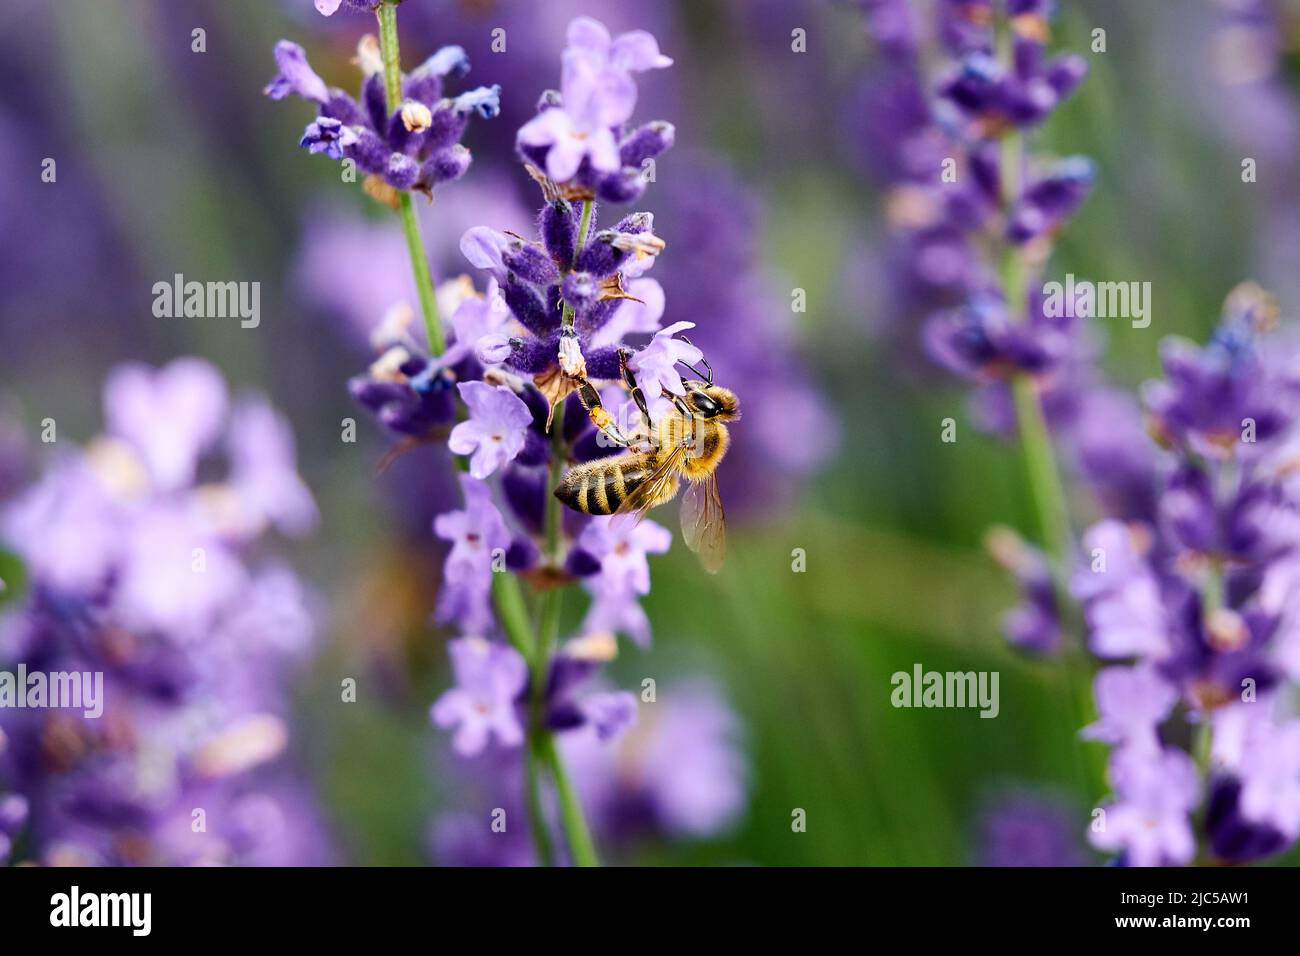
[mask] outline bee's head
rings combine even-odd
[[[694,412],[704,418],[725,421],[737,420],[740,416],[739,403],[737,397],[731,390],[702,381],[693,380],[684,382],[687,390],[686,400]]]

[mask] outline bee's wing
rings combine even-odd
[[[686,446],[678,445],[668,456],[661,460],[655,471],[622,502],[615,512],[611,522],[615,526],[635,526],[644,517],[645,513],[659,501],[662,494],[677,478],[681,462],[686,450]]]
[[[697,553],[705,570],[711,573],[718,573],[724,561],[726,546],[725,512],[718,492],[716,474],[711,474],[700,482],[691,482],[683,495],[681,513],[683,537],[689,549]]]

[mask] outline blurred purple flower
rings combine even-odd
[[[464,509],[441,514],[435,519],[434,530],[437,536],[452,543],[444,568],[443,586],[438,599],[437,617],[440,622],[456,621],[464,633],[476,636],[486,634],[493,621],[490,598],[495,551],[503,556],[510,543],[510,537],[502,515],[493,504],[488,486],[474,476],[462,475],[460,481],[465,501]]]
[[[431,716],[435,725],[444,729],[456,728],[452,745],[463,758],[480,754],[494,736],[502,747],[515,747],[523,743],[523,730],[514,705],[527,683],[527,666],[521,655],[512,648],[477,637],[469,637],[447,642],[457,685],[444,692],[432,706]]]
[[[1060,802],[1030,793],[1015,792],[1001,796],[984,810],[979,818],[975,858],[975,865],[991,867],[1054,867],[1081,866],[1087,862],[1077,834],[1077,823],[1068,808]]]
[[[638,724],[612,746],[600,742],[595,731],[567,734],[559,740],[562,751],[572,766],[576,783],[602,831],[614,837],[628,838],[647,831],[697,839],[718,836],[735,825],[746,806],[749,772],[741,747],[743,728],[712,682],[692,678],[662,689],[659,701],[641,705]]]
[[[254,537],[267,522],[285,533],[296,536],[307,534],[315,528],[320,516],[310,491],[297,473],[295,445],[290,424],[275,411],[263,397],[244,399],[235,406],[231,417],[228,442],[231,465],[230,483],[237,495],[247,517],[246,525]]]
[[[599,571],[584,578],[583,582],[593,599],[581,627],[583,633],[613,632],[624,633],[640,646],[648,646],[651,638],[649,621],[640,607],[638,598],[650,592],[650,574],[647,555],[666,553],[671,546],[672,533],[649,519],[636,523],[597,516],[589,522],[575,543],[575,549],[599,563]]]
[[[1094,680],[1094,690],[1099,720],[1080,731],[1085,739],[1100,740],[1113,745],[1126,747],[1135,753],[1154,752],[1159,749],[1158,724],[1170,715],[1179,696],[1177,688],[1161,677],[1153,666],[1111,667],[1100,670]]]
[[[1200,785],[1195,764],[1187,754],[1177,749],[1167,748],[1154,754],[1149,751],[1123,748],[1112,753],[1109,776],[1118,799],[1103,806],[1105,816],[1101,825],[1090,830],[1092,845],[1104,851],[1123,851],[1123,861],[1130,866],[1180,865],[1190,862],[1195,853],[1196,841],[1188,815],[1200,800]]]
[[[172,490],[192,482],[199,457],[213,445],[225,420],[228,399],[225,385],[216,369],[203,359],[180,359],[159,370],[137,363],[120,366],[110,374],[104,388],[104,405],[108,433],[130,443],[142,457],[160,491]]]
[[[199,456],[218,447],[227,391],[217,371],[203,361],[185,358],[157,371],[136,364],[113,369],[104,392],[109,435],[57,457],[49,471],[0,514],[4,537],[25,563],[31,584],[21,602],[0,616],[0,656],[46,669],[98,672],[104,676],[103,713],[97,720],[61,711],[6,711],[0,715],[0,777],[31,806],[22,843],[32,863],[85,865],[300,864],[325,861],[330,854],[327,836],[314,822],[312,799],[281,761],[289,739],[286,690],[292,667],[315,636],[309,596],[288,567],[273,564],[254,569],[245,564],[241,548],[259,537],[245,510],[250,503],[278,501],[277,485],[299,490],[288,433],[271,434],[272,455],[265,458],[258,433],[284,427],[265,406],[258,428],[225,436],[233,458],[253,454],[232,465],[230,481],[195,485]],[[192,809],[200,805],[210,814],[207,830],[193,830]]]

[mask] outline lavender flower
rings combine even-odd
[[[745,808],[750,773],[741,749],[742,738],[740,722],[710,681],[693,677],[671,686],[657,703],[641,705],[639,723],[612,747],[601,741],[596,730],[564,736],[562,744],[587,805],[591,807],[598,827],[613,839],[626,840],[648,832],[696,839],[719,835],[734,827]]]
[[[668,366],[701,353],[671,335],[692,324],[679,322],[639,352],[624,341],[628,335],[657,333],[667,303],[660,285],[644,275],[665,247],[648,212],[633,213],[602,229],[595,201],[626,202],[645,188],[643,165],[673,144],[673,127],[663,122],[628,128],[637,93],[631,73],[670,65],[651,35],[639,30],[614,38],[595,20],[573,21],[563,62],[563,93],[543,96],[539,116],[519,132],[518,149],[543,198],[534,240],[482,224],[463,231],[459,246],[467,262],[486,273],[484,296],[465,278],[438,287],[438,313],[450,316],[454,337],[445,349],[434,309],[424,308],[428,335],[421,342],[409,308],[398,303],[376,324],[370,342],[380,356],[349,390],[407,444],[438,440],[449,425],[448,450],[469,457],[469,473],[460,477],[464,508],[443,512],[434,520],[434,534],[449,543],[435,617],[460,635],[448,643],[456,683],[431,708],[433,723],[455,731],[451,746],[461,757],[492,761],[494,752],[517,750],[534,782],[527,791],[539,862],[548,859],[546,808],[535,783],[540,775],[563,780],[562,757],[550,741],[586,736],[607,749],[625,736],[637,716],[637,698],[598,681],[602,666],[617,654],[616,631],[648,644],[651,629],[638,601],[651,590],[647,555],[668,550],[670,532],[651,521],[614,530],[608,520],[565,514],[551,491],[566,465],[612,452],[573,391],[615,381],[604,391],[611,410],[632,405],[620,391],[624,361],[657,403],[661,384],[680,394],[680,376]],[[558,606],[562,587],[582,578],[593,599],[577,632],[560,642]],[[440,854],[510,863],[523,857],[514,851],[476,856],[466,841],[463,819],[439,825],[434,839]],[[331,124],[318,122],[312,145],[350,157],[383,131],[373,116],[369,127],[350,122],[359,140],[349,144]],[[557,785],[572,862],[591,862],[571,790]],[[282,75],[269,92],[319,91],[294,51],[285,51]],[[408,91],[399,118],[413,136],[437,127],[438,113]],[[520,580],[538,589],[537,634],[526,635]],[[457,66],[458,58],[440,53],[424,68],[438,74]],[[429,289],[412,239],[418,290],[427,306]],[[330,120],[338,96],[333,93],[321,114]],[[361,46],[363,70],[375,52]],[[498,487],[509,510],[493,502]]]
[[[1104,806],[1105,826],[1090,832],[1092,844],[1100,850],[1122,851],[1124,862],[1134,866],[1180,865],[1190,862],[1195,853],[1196,841],[1189,817],[1201,794],[1196,767],[1191,758],[1180,750],[1168,748],[1155,754],[1125,748],[1116,752],[1111,761],[1109,773],[1117,794],[1117,800]]]
[[[637,600],[650,592],[650,574],[647,555],[667,553],[673,537],[667,529],[649,520],[630,526],[607,517],[598,517],[591,520],[577,540],[570,561],[576,564],[595,562],[600,570],[583,578],[584,585],[592,596],[592,602],[582,626],[585,633],[616,632],[626,634],[639,645],[648,646],[651,639],[650,623]]]
[[[1135,752],[1153,752],[1159,749],[1157,727],[1171,712],[1178,698],[1177,689],[1164,680],[1150,665],[1132,668],[1114,667],[1103,669],[1095,678],[1095,693],[1100,720],[1081,731],[1082,736],[1129,748]]]
[[[489,631],[493,620],[490,605],[491,580],[495,553],[503,556],[511,540],[503,518],[492,502],[490,490],[480,479],[462,475],[461,484],[465,499],[465,509],[439,515],[433,525],[437,536],[453,544],[445,563],[443,589],[439,597],[437,615],[440,622],[456,621],[465,633],[483,634]]]
[[[461,240],[467,259],[499,282],[514,325],[509,330],[489,334],[478,341],[476,349],[481,358],[503,363],[509,370],[533,376],[551,400],[565,395],[559,378],[562,338],[572,347],[570,372],[582,370],[592,379],[615,379],[619,376],[618,344],[603,332],[621,311],[632,310],[623,328],[648,325],[627,288],[626,277],[635,277],[638,292],[660,302],[664,296],[653,279],[639,277],[647,261],[653,261],[665,245],[653,233],[653,217],[643,212],[624,217],[613,229],[595,231],[596,213],[592,211],[584,251],[575,257],[580,212],[565,199],[553,199],[540,215],[540,242],[528,243],[485,228],[470,229]],[[563,329],[566,307],[574,316],[567,332]]]
[[[696,327],[694,322],[680,321],[657,331],[648,345],[639,351],[628,363],[636,378],[638,384],[647,395],[658,395],[663,389],[679,396],[686,392],[676,368],[679,363],[687,366],[699,363],[703,355],[700,349],[688,343],[674,338],[679,332]]]
[[[453,453],[471,456],[470,473],[475,478],[483,480],[515,458],[524,447],[528,430],[533,420],[527,405],[505,386],[490,386],[481,382],[464,382],[457,388],[470,413],[470,419],[457,425],[450,434],[448,446]]]
[[[1074,816],[1062,801],[1026,792],[1014,792],[998,796],[981,814],[977,836],[975,865],[995,867],[1055,867],[1083,865],[1086,861],[1077,836]]]
[[[625,126],[635,108],[637,89],[632,73],[671,66],[673,60],[661,54],[654,36],[644,31],[633,31],[612,39],[606,27],[591,18],[576,18],[568,28],[568,47],[563,53],[561,91],[546,93],[539,104],[538,115],[519,130],[516,143],[522,157],[542,168],[552,180],[567,187],[572,195],[625,203],[638,197],[646,186],[641,164],[665,152],[674,142],[675,132],[671,124],[660,122],[629,130]]]
[[[43,669],[103,673],[103,715],[97,719],[58,710],[4,711],[0,733],[0,834],[7,854],[19,827],[32,862],[76,865],[300,864],[329,858],[328,839],[316,824],[312,798],[284,764],[290,730],[285,689],[295,664],[311,647],[314,625],[310,596],[285,565],[253,563],[248,553],[270,523],[305,532],[316,512],[310,494],[297,478],[288,427],[259,399],[227,416],[225,383],[216,369],[199,359],[181,359],[159,370],[133,363],[111,371],[104,394],[109,433],[82,449],[64,451],[37,482],[0,512],[0,539],[23,559],[30,581],[24,597],[0,616],[0,659]],[[196,484],[224,436],[231,450],[231,474],[225,481]],[[206,829],[192,827],[195,806],[207,813]]]
[[[403,0],[314,0],[314,4],[318,12],[327,17],[332,15],[342,7],[352,10],[369,12],[376,10],[384,1],[394,5],[403,2]]]
[[[493,736],[502,747],[516,747],[523,742],[523,730],[515,709],[516,698],[523,692],[527,679],[527,665],[515,649],[478,638],[465,638],[449,642],[448,647],[457,684],[440,696],[431,709],[432,721],[442,729],[457,728],[452,742],[457,753],[470,758],[482,752]]]
[[[364,74],[360,102],[340,90],[328,88],[310,66],[302,47],[285,40],[276,45],[275,57],[279,71],[263,91],[277,101],[292,93],[318,104],[320,113],[307,128],[299,144],[313,153],[322,153],[336,160],[348,159],[370,177],[372,193],[381,183],[391,190],[430,193],[436,185],[460,178],[470,166],[470,152],[459,142],[473,113],[489,119],[499,112],[499,87],[480,87],[450,99],[444,96],[443,81],[465,75],[470,65],[460,47],[444,47],[401,80],[402,103],[388,103],[378,42],[369,35],[358,46],[358,61]]]

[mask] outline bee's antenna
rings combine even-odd
[[[707,376],[691,365],[684,362],[680,363],[693,372],[698,378],[706,380],[706,386],[713,386],[713,371],[707,360],[701,355],[700,361],[707,371]],[[688,345],[694,345],[685,335],[678,335],[679,339]]]

